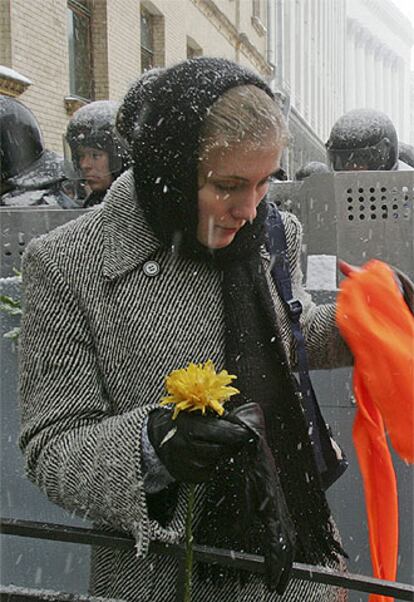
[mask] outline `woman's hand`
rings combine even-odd
[[[355,266],[352,265],[340,259],[338,261],[338,266],[340,270],[344,276],[348,276],[352,273],[354,272],[358,272],[362,271],[362,268]]]
[[[243,425],[250,430],[255,440],[255,446],[251,448],[251,456],[244,468],[245,488],[245,498],[244,511],[248,514],[250,519],[255,516],[260,520],[264,527],[263,540],[265,567],[265,579],[268,589],[282,595],[286,589],[290,580],[295,553],[296,532],[289,513],[272,452],[266,440],[266,433],[264,415],[258,403],[249,402],[225,415],[228,420]],[[247,529],[249,522],[245,520]]]
[[[236,423],[211,415],[202,415],[198,413],[181,412],[175,420],[172,419],[173,411],[165,408],[157,408],[149,413],[147,426],[149,439],[158,456],[171,475],[179,482],[185,482],[198,483],[208,481],[211,477],[218,462],[237,453],[254,438],[247,426],[241,423]]]
[[[414,316],[414,285],[408,276],[396,268],[392,267],[395,281],[408,307]],[[343,275],[347,277],[354,273],[363,271],[363,268],[351,265],[340,259],[338,261],[338,266]]]

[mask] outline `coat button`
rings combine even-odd
[[[149,277],[153,277],[157,276],[160,272],[160,266],[158,262],[154,261],[148,261],[143,264],[143,268],[142,268],[145,275]]]

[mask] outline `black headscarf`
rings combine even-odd
[[[143,207],[148,222],[163,245],[202,261],[210,261],[223,272],[223,296],[226,333],[226,369],[238,376],[237,385],[241,392],[232,403],[236,405],[250,401],[259,402],[265,415],[267,436],[279,470],[281,482],[297,533],[298,547],[297,558],[310,563],[324,563],[340,549],[332,533],[329,508],[321,488],[307,429],[294,378],[290,371],[280,338],[274,309],[258,249],[265,243],[266,202],[259,205],[256,219],[243,227],[228,247],[211,252],[197,241],[197,176],[201,130],[209,109],[218,98],[231,88],[242,85],[256,85],[273,98],[272,92],[259,76],[228,60],[205,57],[186,61],[161,73],[148,87],[146,100],[134,132],[133,152],[135,185],[139,202]],[[236,471],[231,467],[220,467],[220,477],[207,485],[207,506],[196,535],[197,542],[236,549],[247,548],[243,536],[234,530],[240,505],[237,490],[240,482]],[[250,549],[260,552],[260,533]]]
[[[133,153],[135,184],[139,200],[144,209],[146,217],[160,241],[169,247],[177,242],[177,232],[181,238],[179,242],[189,251],[198,246],[196,235],[197,223],[197,176],[200,130],[211,106],[226,91],[236,86],[252,84],[261,88],[273,98],[272,93],[264,81],[256,74],[230,61],[222,59],[201,57],[183,62],[163,72],[146,88],[146,100],[143,104],[133,137]]]

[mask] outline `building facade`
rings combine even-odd
[[[409,142],[411,125],[410,102],[410,56],[414,38],[412,28],[405,17],[390,0],[348,0],[346,43],[345,77],[346,87],[345,106],[346,110],[362,106],[375,108],[388,114],[396,126],[400,139]]]
[[[324,143],[336,118],[352,108],[370,107],[385,111],[395,123],[401,140],[414,143],[413,93],[411,89],[410,54],[414,39],[413,28],[391,0],[36,0],[0,0],[0,92],[17,96],[33,110],[40,123],[47,147],[62,153],[62,139],[68,119],[75,109],[91,100],[105,99],[120,100],[131,82],[145,70],[153,66],[168,66],[187,57],[203,55],[224,56],[257,70],[278,94],[289,121],[292,144],[283,159],[285,168],[292,177],[298,167],[311,160],[325,161]]]
[[[406,18],[391,0],[274,0],[269,3],[268,29],[269,33],[268,60],[275,66],[274,89],[279,91],[290,106],[290,125],[293,141],[287,159],[289,174],[293,174],[299,166],[310,160],[325,160],[324,144],[336,119],[344,113],[354,108],[374,108],[387,113],[394,122],[401,140],[411,142],[413,126],[411,116],[413,105],[410,84],[410,55],[414,40],[413,29]]]
[[[146,69],[155,66],[168,66],[188,57],[201,55],[222,56],[255,69],[268,81],[272,75],[272,69],[266,58],[266,38],[267,0],[38,0],[32,3],[25,0],[0,0],[0,66],[0,91],[19,97],[35,114],[38,119],[48,147],[62,153],[62,139],[68,119],[75,109],[91,100],[105,99],[120,100],[133,80]],[[25,87],[19,87],[13,71],[32,83]]]
[[[292,176],[299,167],[310,160],[325,161],[325,151],[323,142],[327,137],[333,122],[344,110],[344,53],[346,22],[346,0],[275,0],[269,4],[269,59],[275,66],[274,89],[280,91],[290,106],[290,128],[292,135],[292,143],[286,160],[288,172]]]

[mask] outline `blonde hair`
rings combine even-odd
[[[200,138],[200,158],[205,157],[212,149],[229,147],[244,143],[256,147],[272,142],[272,145],[284,147],[288,144],[289,134],[287,126],[281,111],[276,101],[269,96],[265,91],[254,85],[235,86],[223,94],[210,108],[202,128]]]

